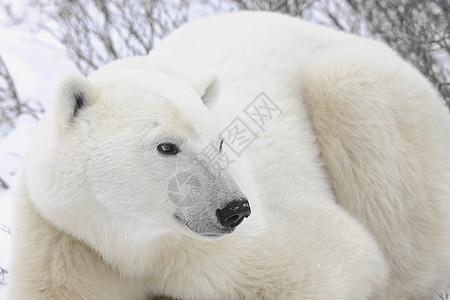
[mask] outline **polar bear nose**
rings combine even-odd
[[[239,225],[243,220],[245,218],[249,217],[251,213],[249,202],[245,199],[240,199],[231,202],[222,209],[219,209],[215,212],[218,218],[221,225],[225,227],[235,227]]]

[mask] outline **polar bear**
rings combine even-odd
[[[429,299],[447,283],[449,273],[450,121],[445,105],[425,78],[382,44],[273,13],[243,12],[216,16],[192,22],[173,33],[146,57],[129,58],[111,63],[87,77],[74,76],[62,81],[53,108],[45,114],[21,171],[15,206],[14,253],[10,292],[10,299],[150,299],[161,296],[183,299]]]
[[[309,121],[305,125],[305,135],[300,142],[303,164],[309,176],[300,176],[301,193],[296,187],[274,199],[256,186],[251,164],[246,166],[244,160],[231,164],[229,172],[226,168],[215,169],[203,161],[200,153],[211,145],[222,155],[227,151],[211,113],[202,100],[210,104],[218,83],[215,77],[188,84],[161,71],[107,67],[88,78],[77,76],[68,78],[61,84],[54,107],[43,119],[23,168],[17,201],[15,259],[11,283],[11,299],[144,299],[161,295],[181,299],[299,298],[304,297],[359,299],[376,295],[386,285],[387,267],[378,245],[363,227],[336,204],[321,166]],[[190,182],[201,187],[190,189],[191,203],[181,203],[169,195],[173,179],[188,173]]]

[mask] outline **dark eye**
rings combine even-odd
[[[161,153],[167,155],[176,155],[179,151],[178,147],[175,144],[171,143],[162,143],[157,146],[157,150]]]

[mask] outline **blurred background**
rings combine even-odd
[[[68,73],[78,72],[86,75],[110,61],[133,55],[145,55],[157,46],[158,42],[178,27],[191,20],[214,14],[243,10],[261,10],[278,12],[385,42],[423,73],[440,93],[445,102],[450,106],[450,0],[334,0],[216,0],[212,1],[198,0],[146,0],[0,0],[0,298],[4,297],[7,284],[10,230],[10,207],[15,177],[31,140],[34,129],[40,117],[51,104],[56,85],[61,77]]]

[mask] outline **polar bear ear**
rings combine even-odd
[[[209,108],[211,107],[214,102],[218,99],[220,92],[220,86],[218,78],[215,74],[207,74],[199,78],[191,81],[189,83],[200,96],[204,104]]]
[[[81,75],[72,75],[63,79],[58,87],[57,96],[57,100],[55,104],[55,113],[56,113],[60,123],[64,124],[69,123],[73,123],[81,111],[86,107],[92,104],[95,98],[95,89],[92,83],[85,77]]]

